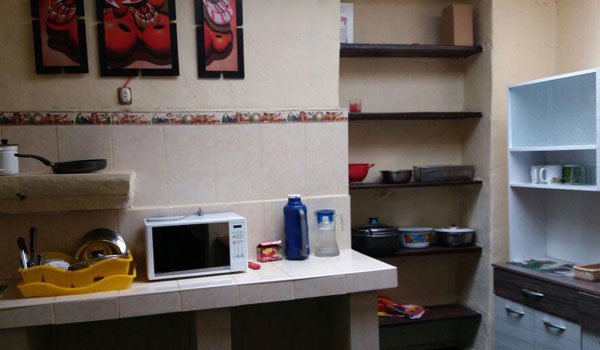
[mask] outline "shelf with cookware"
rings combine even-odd
[[[349,149],[351,166],[359,166],[358,174],[349,168],[349,189],[352,197],[353,243],[360,241],[370,248],[380,248],[379,240],[394,240],[394,232],[400,233],[400,242],[427,246],[391,249],[382,259],[397,266],[402,280],[411,282],[381,293],[400,302],[430,305],[422,320],[391,320],[380,318],[380,349],[395,349],[403,346],[421,348],[426,344],[444,348],[455,346],[470,348],[469,338],[477,332],[481,315],[465,305],[472,305],[472,296],[463,294],[471,287],[462,287],[463,280],[475,270],[462,264],[477,264],[483,251],[473,229],[453,228],[472,232],[472,240],[459,246],[441,246],[436,242],[437,229],[449,229],[453,222],[485,229],[485,221],[475,218],[485,205],[484,172],[475,176],[475,171],[486,169],[486,152],[472,152],[473,139],[479,141],[485,128],[482,122],[484,105],[470,98],[468,85],[475,86],[478,78],[464,72],[483,50],[481,46],[374,44],[341,44],[340,81],[341,104],[349,103]],[[439,337],[441,328],[450,329],[456,319],[452,315],[454,311],[459,315],[466,310],[465,315],[473,316],[473,327],[460,327],[447,338]],[[372,225],[364,225],[370,215],[380,215],[382,221],[392,224],[371,237],[356,229],[377,229]],[[381,26],[361,28],[361,35],[374,41],[385,37]],[[417,179],[415,169],[436,171],[442,178]],[[370,11],[376,11],[379,4],[363,3],[356,4],[357,10],[368,6]],[[414,32],[419,41],[437,40]],[[457,333],[464,337],[465,343],[455,344]],[[367,174],[373,163],[378,163],[375,169],[377,174]],[[431,280],[441,280],[436,289],[430,286]],[[426,261],[429,269],[425,272],[419,265]],[[423,5],[423,11],[429,11],[433,5]],[[369,34],[368,28],[376,28],[376,32]],[[406,242],[404,233],[413,238]],[[399,41],[408,40],[399,35]],[[420,327],[434,327],[428,330]]]
[[[10,214],[55,211],[117,209],[127,208],[131,206],[134,189],[135,171],[103,171],[99,172],[78,174],[28,173],[21,173],[9,176],[0,176],[0,213]]]
[[[600,332],[600,317],[592,311],[600,308],[600,286],[597,282],[581,281],[575,278],[597,278],[597,265],[600,261],[600,219],[597,214],[600,198],[597,169],[598,159],[598,131],[600,78],[598,68],[535,80],[509,86],[508,170],[509,180],[508,196],[509,214],[509,263],[494,264],[494,291],[496,295],[497,342],[509,349],[522,348],[552,339],[552,343],[545,348],[578,348],[590,330]],[[522,322],[529,317],[532,325],[529,330]],[[516,338],[514,331],[517,327],[522,330]]]

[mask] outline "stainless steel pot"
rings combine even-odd
[[[455,247],[459,247],[471,245],[474,242],[475,230],[470,228],[464,228],[453,226],[452,227],[436,228],[435,231],[437,239],[439,245],[446,246]]]
[[[80,242],[80,247],[75,256],[78,261],[84,261],[104,256],[115,255],[126,255],[128,252],[127,246],[122,236],[110,229],[100,228],[102,229],[95,229],[86,233],[82,238]]]

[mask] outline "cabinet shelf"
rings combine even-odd
[[[481,314],[465,306],[454,304],[449,305],[445,305],[427,306],[425,307],[427,311],[421,319],[395,318],[379,317],[379,327],[395,327],[408,326],[416,324],[421,324],[430,322],[434,322],[452,320],[465,320],[469,319],[474,320],[481,320]]]
[[[521,183],[512,183],[509,185],[513,188],[530,188],[534,189],[555,190],[559,190],[582,191],[600,191],[596,185],[571,185],[565,184],[547,185],[543,184]]]
[[[467,119],[482,118],[482,113],[478,112],[397,112],[375,113],[367,113],[363,112],[361,113],[349,113],[349,121],[360,121],[383,120],[446,120]]]
[[[414,182],[394,184],[380,183],[350,183],[349,188],[352,190],[381,189],[402,188],[408,188],[431,187],[452,186],[483,185],[483,181],[479,179],[473,179],[475,180],[455,181],[429,182]]]
[[[474,46],[459,46],[437,45],[405,44],[368,44],[355,43],[351,44],[340,44],[340,57],[425,57],[448,58],[465,58],[482,52],[482,46],[478,45]]]
[[[530,147],[513,147],[509,148],[509,152],[534,152],[557,151],[567,151],[590,150],[596,150],[597,145],[593,144],[588,145],[576,145],[554,146]]]
[[[431,247],[420,249],[412,249],[402,248],[396,251],[391,257],[408,257],[417,256],[440,255],[450,255],[454,254],[475,253],[481,254],[482,250],[482,247],[477,245],[470,245],[472,246],[458,247],[430,246]]]

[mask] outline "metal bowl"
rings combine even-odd
[[[386,170],[384,171],[380,171],[382,180],[382,182],[387,183],[406,183],[410,181],[412,176],[412,170],[402,170],[394,171]]]
[[[453,226],[449,227],[435,229],[437,240],[439,245],[453,247],[459,247],[471,245],[474,241],[475,230],[468,228],[461,228]]]

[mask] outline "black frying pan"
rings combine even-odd
[[[40,161],[47,166],[51,167],[53,172],[57,174],[87,173],[104,169],[107,165],[107,159],[93,159],[73,161],[53,163],[47,159],[43,157],[37,155],[27,154],[15,154],[15,156],[25,158],[32,158],[36,159]]]

